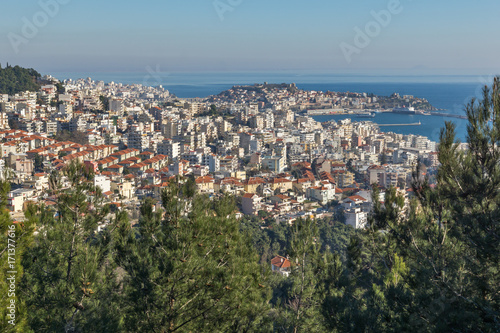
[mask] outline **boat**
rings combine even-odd
[[[399,108],[394,108],[392,112],[394,113],[411,114],[415,114],[416,112],[414,108],[412,107],[403,107],[401,108],[397,107]]]
[[[375,113],[373,112],[363,112],[359,113],[356,113],[356,117],[365,118],[371,118],[375,117]]]

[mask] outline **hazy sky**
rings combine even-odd
[[[283,71],[316,70],[362,73],[388,72],[392,74],[471,74],[500,72],[500,40],[498,36],[498,16],[500,12],[500,2],[496,0],[467,1],[403,0],[397,6],[397,0],[320,0],[177,0],[123,1],[71,0],[52,0],[28,1],[3,1],[0,10],[0,61],[35,68],[42,72],[75,71],[144,71],[147,67],[170,71]],[[393,12],[389,17],[382,15],[377,24],[372,12],[389,11]],[[57,1],[59,9],[52,6]]]

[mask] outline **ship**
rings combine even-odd
[[[363,112],[359,113],[356,113],[356,117],[365,118],[371,118],[375,117],[375,113],[373,112]]]
[[[416,113],[414,108],[412,107],[403,107],[401,108],[397,107],[399,108],[394,108],[392,112],[395,113],[410,114],[414,114]]]

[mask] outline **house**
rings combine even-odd
[[[269,200],[274,204],[275,209],[280,211],[281,212],[286,212],[291,210],[292,206],[292,201],[291,197],[279,194],[279,195],[272,196]]]
[[[214,192],[214,187],[215,179],[208,175],[200,177],[199,177],[195,180],[198,191],[203,192]]]
[[[342,170],[332,171],[332,175],[336,183],[339,187],[346,187],[353,184],[354,182],[354,174],[350,172]]]
[[[252,193],[245,193],[242,198],[241,205],[242,203],[242,210],[243,214],[248,215],[255,215],[261,208],[261,200],[263,199],[256,194]]]
[[[237,195],[239,193],[244,192],[244,188],[242,183],[237,179],[232,177],[229,177],[215,181],[214,186],[215,193],[216,192],[221,192],[229,193]]]
[[[245,191],[249,193],[257,193],[257,192],[259,185],[264,184],[267,182],[263,179],[259,177],[250,177],[249,179],[243,182],[244,188]]]
[[[336,171],[345,171],[347,170],[346,163],[336,162],[331,164],[331,171],[332,173]]]
[[[385,169],[383,166],[373,165],[368,168],[369,184],[377,184],[383,186],[384,186],[385,182]]]
[[[25,180],[23,184],[24,189],[25,188],[30,188],[34,189],[38,191],[42,191],[48,188],[48,175],[44,173],[37,173],[29,180]]]
[[[364,203],[369,201],[368,200],[358,195],[354,195],[347,198],[342,201],[342,205],[346,210],[351,208],[358,207]]]
[[[315,163],[315,168],[318,173],[326,172],[330,172],[332,168],[331,165],[331,161],[326,159],[320,158]]]
[[[111,182],[111,191],[115,192],[116,191],[124,198],[129,199],[133,197],[135,191],[134,186],[132,182],[125,179],[121,180],[120,182],[120,180]]]
[[[220,169],[229,172],[234,172],[236,169],[237,171],[238,162],[238,158],[235,156],[224,156],[226,157],[220,158]]]
[[[118,164],[114,164],[107,167],[106,170],[109,171],[121,174],[122,172],[123,174],[123,166]]]
[[[94,178],[94,186],[101,188],[102,192],[109,192],[111,189],[111,182],[109,178],[105,176],[101,175],[96,175]]]
[[[282,275],[288,277],[291,271],[291,264],[290,260],[284,257],[280,256],[275,256],[271,261],[271,268],[274,273],[277,273]]]
[[[7,200],[7,206],[10,211],[15,212],[19,212],[23,211],[24,207],[24,203],[29,200],[34,199],[35,189],[30,189],[18,188],[20,189],[13,190],[9,192]]]
[[[285,178],[274,178],[270,183],[272,190],[275,191],[277,190],[278,188],[281,193],[285,192],[289,190],[293,190],[293,181]]]
[[[313,185],[313,182],[308,178],[301,178],[294,181],[293,182],[293,190],[297,191],[301,193],[305,193],[306,190]]]
[[[274,172],[280,173],[284,171],[286,167],[286,160],[284,156],[267,156],[262,159],[262,166],[265,167]]]
[[[332,173],[326,172],[328,171],[323,171],[319,174],[319,178],[323,181],[326,181],[332,184],[336,184],[335,180],[331,174]]]
[[[306,192],[306,196],[308,199],[317,201],[321,203],[321,204],[325,204],[332,200],[336,199],[336,192],[335,187],[333,184],[327,183],[329,184],[323,184],[323,183],[319,186],[315,186],[307,188]]]

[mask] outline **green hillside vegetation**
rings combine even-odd
[[[139,222],[132,226],[125,211],[118,210],[105,229],[96,232],[110,211],[99,188],[94,186],[92,172],[75,163],[50,176],[48,194],[53,196],[55,205],[28,208],[25,222],[16,224],[17,316],[15,326],[9,324],[6,309],[7,301],[2,302],[0,330],[4,332],[382,332],[500,332],[500,80],[496,79],[492,88],[485,88],[483,100],[471,102],[466,108],[468,119],[468,150],[461,150],[451,122],[442,129],[439,146],[439,167],[436,187],[430,186],[419,164],[413,174],[413,197],[405,199],[395,188],[388,189],[383,202],[379,202],[378,188],[373,188],[374,207],[367,230],[355,230],[331,219],[299,219],[290,225],[255,217],[235,218],[236,198],[226,195],[213,200],[196,193],[196,185],[193,178],[177,178],[162,190],[161,204],[149,198],[143,201]],[[0,252],[2,269],[6,270],[7,243],[11,222],[6,210],[7,182],[0,182]],[[288,257],[291,265],[289,277],[271,272],[270,259],[277,255]],[[3,273],[0,288],[5,294],[8,288]],[[61,188],[62,175],[72,186]]]
[[[0,65],[0,94],[6,94],[13,95],[20,92],[29,91],[37,91],[40,89],[40,85],[37,83],[37,79],[41,77],[41,76],[36,70],[32,69],[28,69],[17,66],[12,67],[7,64],[7,67],[3,68]]]

